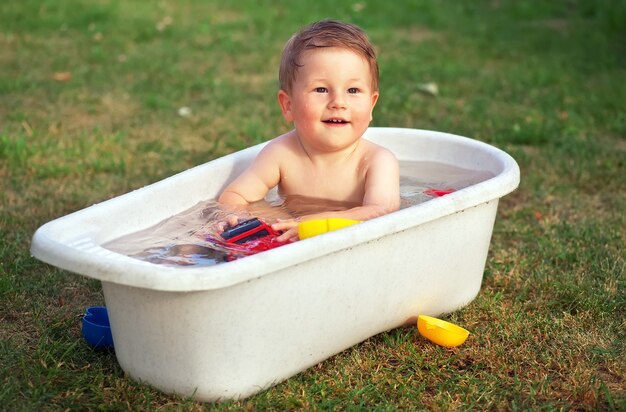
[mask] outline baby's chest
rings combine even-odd
[[[345,201],[362,201],[364,195],[365,177],[356,170],[333,170],[311,169],[306,170],[303,168],[283,173],[281,177],[280,186],[281,192],[287,195],[296,195]]]

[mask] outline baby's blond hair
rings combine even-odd
[[[369,64],[372,80],[372,91],[378,91],[378,81],[379,73],[375,50],[364,31],[355,25],[334,20],[322,20],[305,27],[289,39],[285,45],[282,56],[279,72],[280,88],[289,93],[297,75],[298,68],[303,66],[299,62],[303,53],[309,50],[320,48],[335,47],[349,50],[363,57]]]

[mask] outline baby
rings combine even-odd
[[[275,138],[264,147],[250,167],[225,188],[218,200],[222,205],[245,206],[263,199],[269,190],[278,185],[280,196],[303,196],[358,205],[349,209],[311,214],[295,219],[278,219],[272,226],[273,230],[284,231],[278,241],[297,240],[297,225],[300,220],[340,217],[357,220],[366,220],[397,210],[399,206],[399,166],[395,156],[387,149],[361,138],[372,119],[372,112],[378,98],[378,68],[375,52],[365,33],[355,25],[332,20],[324,20],[305,27],[287,42],[284,49],[279,74],[280,87],[278,99],[284,118],[294,124],[294,130]]]

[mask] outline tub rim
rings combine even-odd
[[[448,195],[349,227],[317,237],[304,240],[275,249],[219,265],[194,267],[174,267],[155,264],[126,256],[104,248],[95,242],[94,235],[87,230],[84,237],[76,240],[70,244],[56,240],[54,234],[72,221],[80,218],[83,212],[110,203],[133,193],[127,193],[51,221],[41,226],[32,237],[31,254],[40,260],[63,269],[106,282],[154,290],[176,292],[187,292],[220,289],[256,279],[291,266],[366,243],[443,217],[473,207],[496,200],[518,187],[520,176],[519,167],[513,158],[504,151],[486,143],[466,137],[443,132],[416,129],[383,127],[368,129],[364,137],[374,141],[381,140],[388,134],[424,135],[450,142],[459,143],[486,153],[500,163],[502,170],[496,176]],[[171,176],[169,179],[191,172],[192,168]],[[138,190],[147,189],[153,185],[162,184],[164,179]],[[264,143],[243,151],[257,150]]]

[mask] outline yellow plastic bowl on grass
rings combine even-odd
[[[421,315],[418,316],[417,325],[420,334],[431,341],[439,345],[449,348],[458,346],[465,342],[470,332],[459,326],[453,324],[430,316]]]
[[[308,238],[339,229],[359,223],[361,221],[341,218],[328,218],[326,219],[317,219],[301,222],[298,226],[298,235],[300,240]]]

